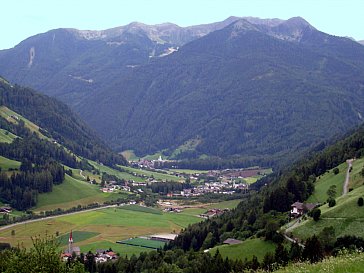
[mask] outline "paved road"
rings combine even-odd
[[[108,205],[110,206],[105,206],[79,211],[63,214],[52,216],[36,219],[29,220],[12,224],[0,227],[0,231],[8,229],[19,225],[31,223],[41,221],[43,221],[60,217],[65,216],[83,213],[107,208],[115,207],[118,205]]]
[[[343,187],[343,194],[341,195],[346,195],[348,193],[348,189],[350,178],[350,170],[352,166],[353,159],[350,159],[346,161],[348,165],[347,171],[346,174],[345,181]]]

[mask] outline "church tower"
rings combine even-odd
[[[72,230],[71,230],[69,238],[68,247],[68,253],[72,254],[73,248],[73,241],[72,234]]]

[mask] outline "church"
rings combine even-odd
[[[73,241],[72,230],[71,230],[68,242],[68,246],[66,250],[64,251],[63,256],[62,254],[63,259],[69,259],[67,258],[72,257],[72,254],[75,253],[77,257],[78,256],[80,255],[80,247],[76,246],[73,245]]]

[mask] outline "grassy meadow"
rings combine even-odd
[[[63,184],[53,186],[52,192],[40,194],[38,198],[38,203],[34,211],[37,212],[58,209],[56,208],[61,208],[65,209],[80,205],[85,205],[90,204],[96,202],[102,203],[105,201],[115,199],[122,197],[122,194],[114,193],[105,193],[101,192],[99,186],[90,184],[86,182],[78,180],[70,176],[66,175]]]
[[[20,120],[24,121],[25,127],[29,129],[31,132],[35,132],[40,138],[44,139],[48,139],[47,137],[42,134],[39,130],[39,126],[30,121],[19,114],[13,111],[5,106],[0,106],[0,116],[4,118],[9,122],[17,124],[18,122],[18,120]],[[18,117],[18,119],[17,119],[13,117]]]
[[[314,195],[311,195],[307,201],[309,203],[325,202],[328,198],[327,194],[327,190],[331,187],[330,186],[334,185],[336,186],[337,194],[336,196],[340,196],[342,194],[344,182],[345,181],[346,173],[348,166],[347,162],[343,163],[338,166],[339,172],[336,176],[333,172],[333,168],[324,174],[316,178],[315,186],[315,190],[313,194]]]
[[[2,129],[0,129],[0,142],[7,143],[12,143],[13,141],[17,136],[6,130]]]
[[[121,172],[119,171],[104,165],[102,165],[94,161],[89,160],[89,163],[94,166],[94,168],[100,171],[100,173],[104,172],[108,174],[113,175],[119,178],[119,179],[132,180],[136,181],[137,182],[144,182],[145,180],[146,179],[136,176],[135,176],[125,172]]]
[[[97,248],[111,248],[115,251],[125,254],[139,253],[147,248],[117,244],[116,241],[124,240],[138,236],[162,233],[178,232],[183,228],[193,223],[201,221],[201,219],[197,217],[182,213],[162,213],[158,214],[154,213],[132,210],[116,208],[109,208],[86,212],[70,215],[66,215],[51,219],[46,219],[39,221],[26,224],[21,224],[0,231],[0,238],[2,242],[8,242],[13,245],[22,244],[26,247],[31,246],[31,236],[48,234],[54,236],[58,231],[60,240],[65,240],[72,229],[75,246],[80,246],[82,251],[93,250]],[[15,233],[14,237],[10,234],[13,229]]]
[[[184,179],[182,179],[174,175],[167,174],[150,171],[141,169],[123,166],[120,166],[120,169],[121,168],[128,171],[133,172],[139,175],[144,175],[148,177],[153,177],[157,180],[166,181],[166,180],[173,181],[184,181]]]
[[[122,152],[121,153],[124,157],[126,160],[131,161],[135,161],[139,160],[139,157],[136,156],[133,150],[126,150]]]
[[[292,264],[284,268],[278,270],[273,272],[282,273],[297,273],[320,272],[340,273],[355,272],[363,272],[364,266],[364,253],[356,253],[354,254],[347,254],[336,257],[331,256],[325,259],[321,262],[314,264],[308,262],[304,262]]]
[[[209,251],[213,256],[218,249],[223,258],[227,257],[231,259],[238,259],[245,260],[243,259],[251,260],[254,254],[261,263],[266,253],[270,252],[274,253],[276,246],[273,242],[264,240],[259,238],[255,238],[253,239],[248,239],[239,244],[231,245],[225,245],[217,246],[213,248]]]
[[[318,234],[325,227],[333,226],[335,229],[337,237],[345,235],[354,235],[364,237],[364,207],[360,207],[356,204],[359,197],[364,197],[364,186],[361,186],[351,191],[347,195],[336,198],[336,205],[330,209],[326,203],[320,207],[321,213],[320,220],[316,222],[310,219],[304,221],[291,231],[297,237],[304,239],[314,234]]]
[[[19,169],[21,164],[21,162],[9,159],[2,156],[0,156],[0,166],[3,171],[6,171],[10,169]]]

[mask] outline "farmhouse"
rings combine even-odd
[[[242,241],[231,238],[226,239],[224,242],[223,240],[223,244],[233,245],[236,244],[240,244]]]
[[[298,201],[291,205],[291,216],[296,217],[298,217],[304,214],[305,212],[310,211],[317,206],[317,204],[311,203],[302,203]]]
[[[0,207],[0,213],[5,214],[11,213],[12,212],[12,208],[10,207]]]

